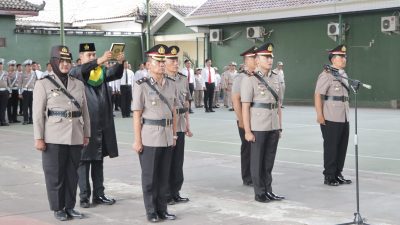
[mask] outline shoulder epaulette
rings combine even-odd
[[[272,70],[271,73],[275,75],[277,75],[277,73],[276,72]]]
[[[180,72],[176,73],[181,76],[182,76],[186,77],[186,75],[185,75]]]
[[[167,76],[166,77],[166,78],[171,80],[174,81],[176,80],[171,77]]]
[[[54,80],[55,76],[54,74],[47,74],[43,76],[39,79],[37,80],[42,80],[49,76],[51,76]],[[68,74],[68,76],[69,76],[69,75]]]
[[[144,77],[140,79],[135,82],[140,85],[148,81],[148,78],[146,77]]]

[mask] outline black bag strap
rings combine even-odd
[[[61,84],[58,84],[51,76],[47,76],[44,78],[46,78],[58,88],[56,89],[58,89],[68,97],[76,107],[77,107],[80,111],[81,107],[75,98],[64,88],[59,85]]]
[[[254,75],[257,79],[265,85],[266,85],[267,89],[269,90],[275,99],[277,103],[279,101],[279,97],[278,95],[268,84],[259,74],[259,72],[256,73],[255,71]]]
[[[173,111],[171,106],[168,102],[166,98],[160,93],[154,85],[150,83],[150,79],[148,79],[145,81],[148,86],[154,91],[156,92],[162,102],[164,102],[168,107],[172,114],[173,114]]]

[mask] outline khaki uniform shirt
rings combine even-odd
[[[202,80],[202,76],[199,74],[198,76],[196,73],[195,78],[195,86],[194,84],[195,88],[193,89],[197,90],[201,90],[199,91],[203,90],[202,84],[205,82]]]
[[[252,103],[277,103],[274,97],[263,83],[258,80],[255,76],[247,76],[242,79],[241,89],[241,102]],[[281,129],[279,122],[278,109],[256,108],[250,107],[250,123],[252,131],[268,131]],[[281,85],[278,77],[275,73],[271,72],[267,76],[262,74],[262,78],[268,83],[271,88],[275,90],[279,97],[280,100],[282,96]]]
[[[8,76],[7,72],[3,71],[0,71],[0,87],[2,91],[9,91],[9,83]]]
[[[45,143],[72,145],[82,145],[84,137],[90,137],[90,121],[85,92],[84,84],[79,80],[69,76],[68,83],[66,90],[74,97],[81,106],[80,110],[75,106],[67,96],[56,88],[56,86],[47,79],[38,80],[35,86],[33,94],[33,117],[34,139],[44,139]],[[48,116],[48,110],[59,111],[82,111],[82,117],[67,118],[58,116]],[[60,80],[55,74],[50,75],[61,87],[65,88]]]
[[[37,78],[34,72],[33,71],[29,74],[23,73],[22,78],[22,84],[21,89],[22,87],[21,93],[22,95],[23,91],[33,91]]]
[[[348,97],[348,93],[346,89],[342,85],[339,80],[334,77],[330,72],[324,71],[319,75],[317,82],[315,92],[316,93],[321,95],[322,99],[326,96],[343,96]],[[322,100],[323,104],[323,113],[325,120],[336,122],[342,122],[349,121],[349,103],[347,100],[346,102],[330,100]],[[347,80],[339,77],[346,86],[348,86]],[[340,75],[347,77],[346,73]]]
[[[239,94],[240,96],[240,91],[241,83],[243,79],[243,78],[248,77],[246,76],[248,75],[243,72],[242,72],[238,74],[235,78],[232,85],[232,94]]]
[[[22,82],[22,73],[19,72],[15,72],[11,74],[10,73],[8,74],[9,80],[10,89],[13,90],[19,90],[21,88]]]
[[[142,118],[155,120],[168,119],[173,119],[171,110],[159,97],[155,91],[145,82],[140,83],[140,80],[135,83],[134,89],[135,89],[133,98],[132,109],[135,111],[142,110]],[[143,124],[141,132],[143,146],[158,147],[165,147],[172,146],[173,142],[173,133],[172,126],[162,126]],[[175,82],[169,78],[163,78],[163,85],[159,84],[151,77],[149,82],[154,85],[161,94],[165,97],[172,108],[177,106],[177,91]]]
[[[187,102],[187,101],[192,100],[192,99],[190,95],[189,87],[187,77],[183,75],[177,74],[175,78],[175,80],[178,96],[177,109],[179,109],[188,108],[189,106]],[[177,132],[186,132],[186,122],[185,115],[186,113],[182,114],[177,114]]]
[[[232,91],[232,88],[234,80],[237,76],[239,74],[235,71],[233,72],[227,71],[226,82],[227,87],[228,91]]]

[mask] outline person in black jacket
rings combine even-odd
[[[91,137],[88,146],[84,147],[82,151],[81,161],[78,169],[80,194],[80,207],[85,208],[90,207],[89,199],[92,194],[89,179],[89,172],[91,166],[91,175],[93,186],[93,193],[92,204],[113,205],[116,201],[105,196],[104,189],[103,162],[103,158],[107,156],[113,158],[118,156],[118,150],[113,115],[110,87],[107,83],[121,78],[123,74],[124,53],[120,53],[117,59],[117,63],[107,69],[102,65],[106,62],[111,60],[112,54],[110,51],[106,51],[101,57],[96,58],[96,51],[94,43],[82,43],[79,49],[82,65],[76,67],[71,71],[71,75],[76,77],[84,82],[90,116],[91,128]]]

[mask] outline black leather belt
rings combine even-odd
[[[259,108],[274,109],[278,108],[278,103],[253,103],[255,102],[251,103],[251,107],[255,108]]]
[[[339,101],[344,102],[349,101],[349,97],[345,96],[324,96],[324,100]]]
[[[185,108],[176,109],[176,112],[179,114],[183,114],[187,112],[188,110],[189,109],[185,107]]]
[[[80,111],[58,111],[48,110],[48,116],[58,116],[68,118],[74,118],[82,116],[82,112]]]
[[[142,121],[143,124],[149,125],[162,126],[162,127],[171,126],[173,121],[171,120],[173,119],[163,119],[159,120],[147,119],[143,118]]]

